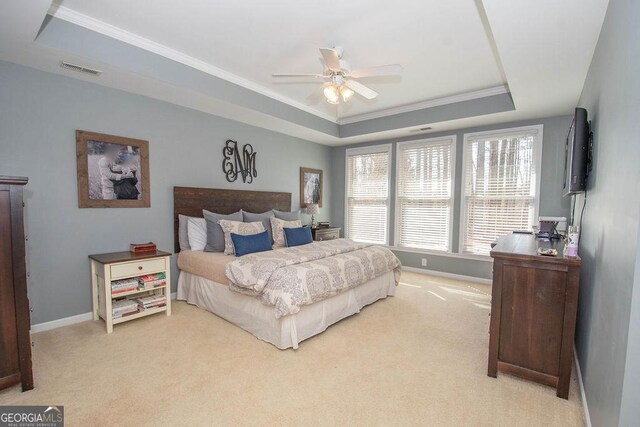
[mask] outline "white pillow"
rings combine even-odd
[[[273,246],[274,249],[282,247],[286,247],[286,243],[284,231],[284,228],[298,228],[303,227],[300,220],[287,221],[274,217],[270,218],[272,229],[272,234],[274,243]]]
[[[218,222],[224,233],[225,245],[224,254],[229,255],[235,255],[235,250],[231,236],[231,233],[242,235],[254,235],[265,231],[262,221],[252,222],[247,223],[239,221],[225,220],[219,220]]]
[[[206,220],[203,218],[192,217],[188,217],[187,222],[187,232],[188,242],[191,250],[196,251],[203,251],[207,243],[207,235]]]

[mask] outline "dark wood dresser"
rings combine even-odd
[[[495,378],[500,371],[545,384],[557,388],[557,397],[568,398],[573,352],[579,285],[580,258],[563,256],[564,242],[539,240],[530,234],[512,234],[500,238],[490,254],[494,259],[488,366],[488,375]],[[539,247],[557,249],[558,255],[554,257],[542,256],[537,253]]]
[[[25,253],[25,242],[23,218],[23,187],[27,182],[28,178],[0,176],[0,389],[22,382],[22,391],[33,389],[31,358],[30,317],[27,290]]]
[[[320,228],[312,229],[312,236],[314,241],[319,241],[336,239],[340,237],[340,232],[341,228],[329,227]]]

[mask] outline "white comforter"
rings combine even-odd
[[[297,313],[301,307],[325,299],[369,281],[389,271],[394,271],[396,283],[399,281],[401,264],[397,257],[387,248],[356,243],[347,239],[337,239],[329,241],[317,242],[306,245],[246,255],[238,258],[226,266],[226,274],[230,282],[230,290],[259,297],[263,303],[274,306],[276,318]]]

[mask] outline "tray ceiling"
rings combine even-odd
[[[202,0],[179,1],[81,0],[4,2],[0,15],[0,59],[151,97],[321,143],[333,145],[405,136],[429,125],[428,133],[479,125],[568,114],[577,104],[609,0],[429,0],[388,2],[376,0],[305,2],[290,0],[264,1]],[[347,105],[333,106],[323,101],[319,81],[278,81],[270,76],[275,72],[320,72],[322,68],[318,47],[342,46],[353,69],[398,62],[404,66],[403,77],[361,80],[381,95],[371,102],[355,96]],[[104,71],[98,78],[60,68],[61,60]]]
[[[335,119],[503,85],[504,81],[475,2],[471,0],[446,0],[397,1],[369,0],[302,2],[298,0],[258,1],[210,0],[135,2],[128,0],[64,0],[61,4],[66,8],[172,49],[260,86],[267,92],[273,92]],[[342,46],[345,51],[344,57],[355,69],[390,63],[400,63],[405,67],[402,78],[368,78],[365,83],[381,94],[376,100],[368,101],[357,96],[349,103],[335,107],[324,101],[320,94],[320,82],[301,79],[293,82],[273,79],[270,75],[275,72],[322,72],[318,47]]]

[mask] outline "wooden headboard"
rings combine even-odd
[[[205,209],[212,212],[223,214],[231,214],[242,209],[249,212],[260,213],[273,209],[287,212],[291,210],[291,193],[217,189],[188,187],[174,187],[174,245],[176,254],[180,251],[178,233],[179,223],[178,214],[196,217],[202,217],[202,210]]]

